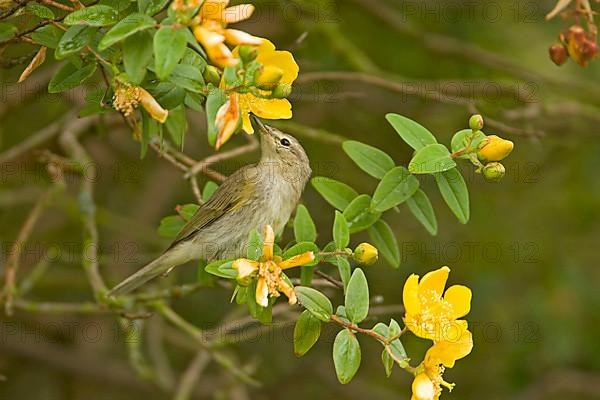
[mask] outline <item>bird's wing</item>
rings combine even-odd
[[[250,196],[255,184],[252,180],[244,179],[247,175],[250,168],[254,168],[254,165],[249,165],[238,170],[226,179],[206,203],[202,205],[184,226],[167,250],[172,248],[181,242],[186,240],[205,227],[210,225],[227,213],[234,210],[242,205]]]

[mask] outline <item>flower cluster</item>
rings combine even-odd
[[[115,80],[115,86],[113,100],[113,105],[116,110],[122,113],[126,116],[129,116],[138,105],[141,104],[151,117],[160,123],[164,123],[168,116],[168,110],[165,110],[154,98],[149,92],[144,89],[144,88]]]
[[[255,297],[256,303],[263,307],[267,307],[269,303],[269,297],[279,297],[280,293],[285,294],[288,299],[289,304],[295,304],[297,301],[293,286],[288,277],[282,272],[287,269],[307,264],[311,262],[315,259],[314,253],[309,251],[292,257],[286,260],[274,255],[274,231],[270,225],[266,225],[264,229],[264,234],[262,254],[258,261],[242,258],[235,260],[231,267],[238,271],[237,281],[240,285],[245,286],[249,285],[253,280],[257,281]]]
[[[451,286],[444,292],[450,270],[447,266],[437,270],[429,272],[420,281],[418,275],[412,274],[406,281],[403,292],[403,300],[405,308],[405,315],[404,320],[405,326],[417,336],[433,341],[433,345],[427,352],[423,362],[414,370],[415,378],[412,386],[413,400],[438,400],[443,386],[451,390],[454,385],[444,381],[443,376],[445,368],[452,368],[457,360],[463,358],[472,351],[472,336],[468,329],[467,321],[460,319],[470,312],[471,290],[465,286],[457,285]]]
[[[580,25],[572,25],[567,31],[560,34],[559,39],[560,42],[555,44],[550,47],[549,52],[551,60],[557,65],[563,65],[569,57],[578,64],[583,67],[587,66],[589,62],[598,56],[598,47],[596,41],[596,35],[585,31]]]

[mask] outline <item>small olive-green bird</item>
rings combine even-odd
[[[289,219],[298,202],[311,173],[308,158],[303,148],[295,138],[272,127],[262,124],[258,118],[253,118],[254,123],[261,134],[261,158],[258,164],[248,165],[238,170],[227,178],[209,200],[199,208],[178,234],[174,241],[162,255],[120,283],[109,292],[110,296],[120,295],[130,292],[157,276],[167,273],[174,267],[195,259],[214,260],[241,257],[245,256],[248,235],[254,228],[261,232],[265,224],[271,225],[276,233],[281,232]]]

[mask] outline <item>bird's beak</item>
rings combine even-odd
[[[262,134],[270,134],[270,130],[264,125],[260,119],[253,114],[250,115],[253,127],[257,130]]]

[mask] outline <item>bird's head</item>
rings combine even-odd
[[[285,173],[296,174],[301,181],[306,182],[310,176],[311,172],[308,158],[302,146],[296,138],[273,127],[264,124],[256,117],[252,115],[252,120],[256,130],[261,133],[261,162],[266,163],[277,163]]]

